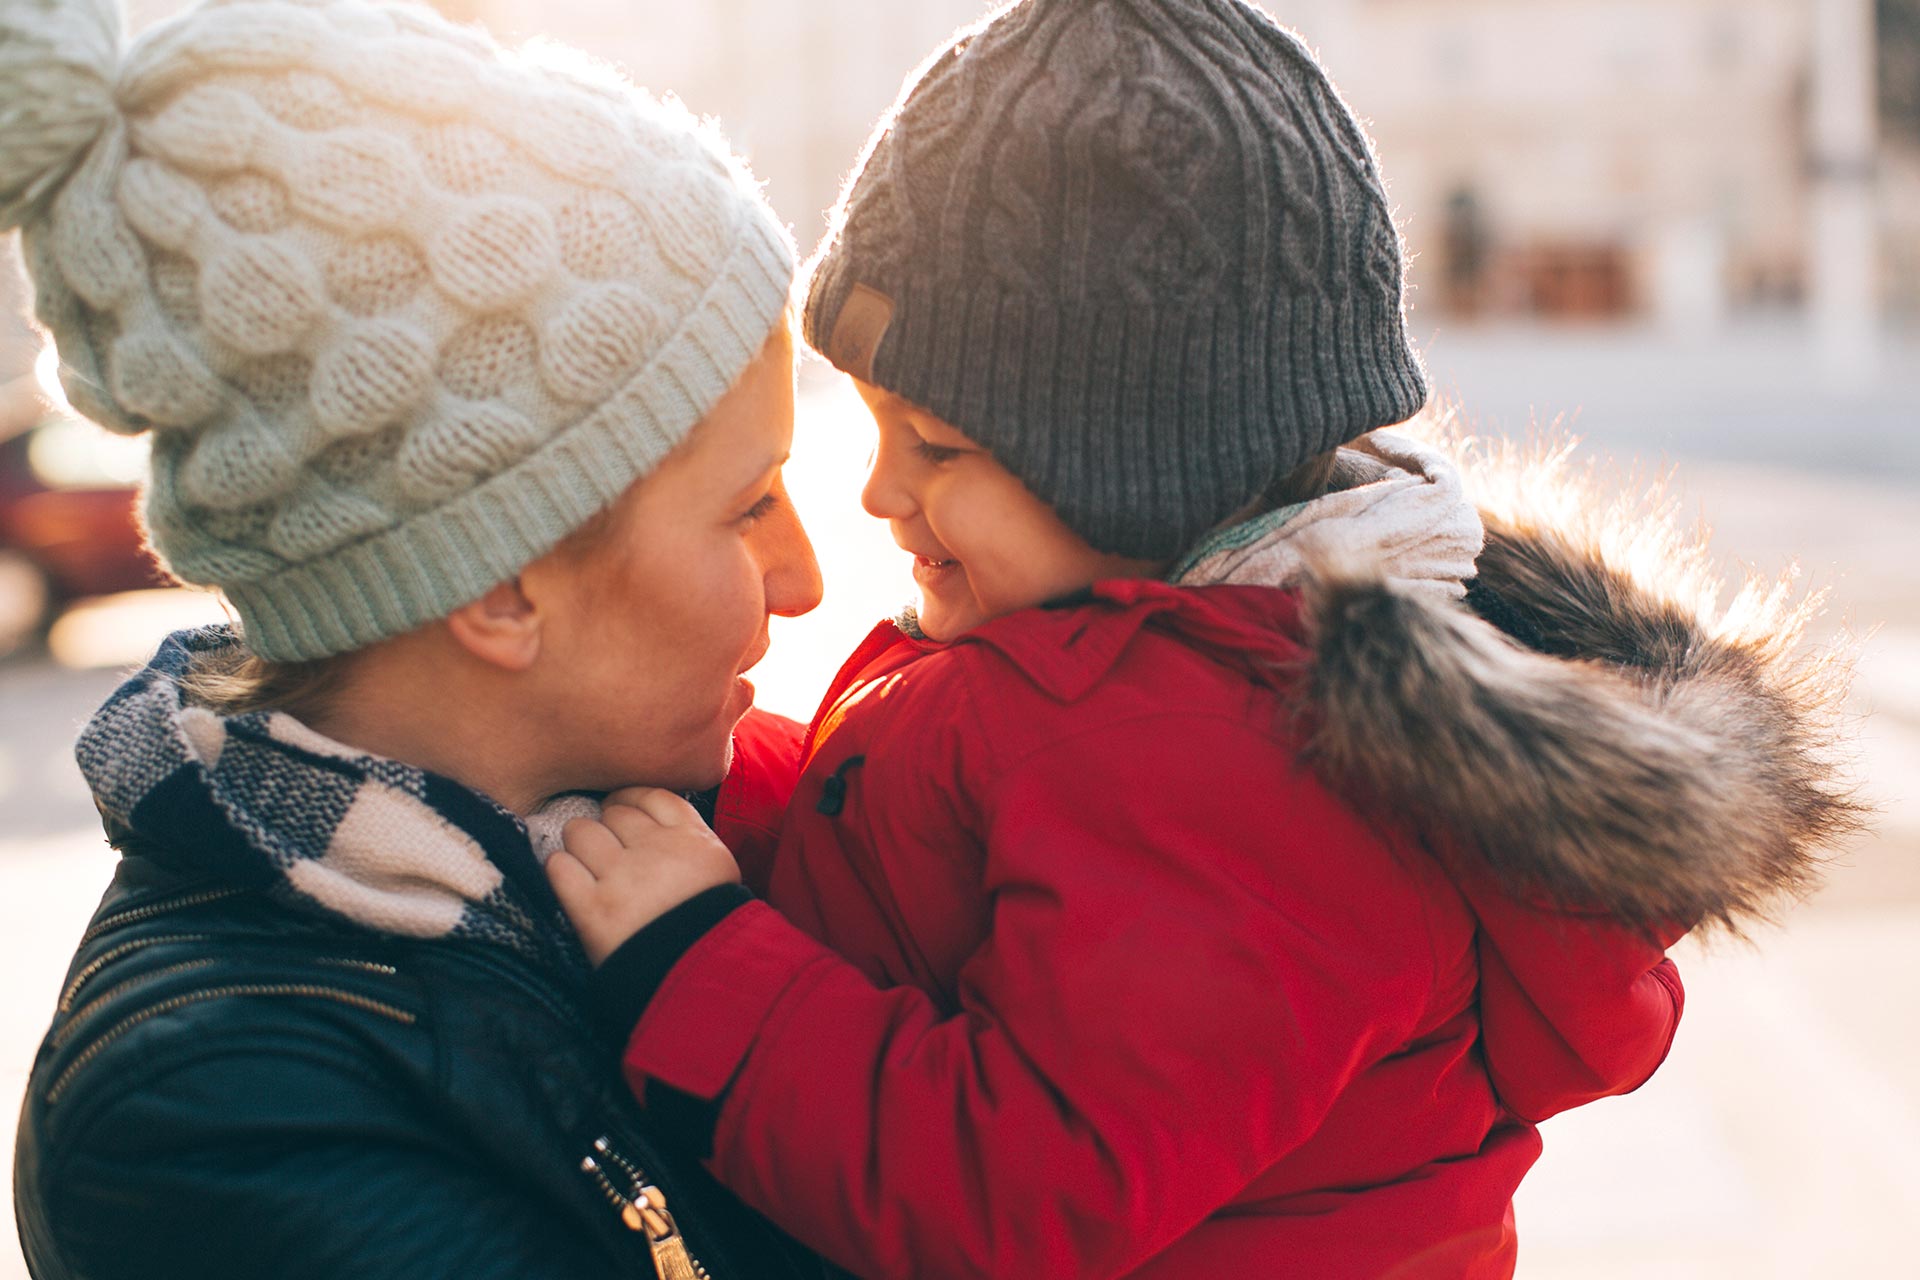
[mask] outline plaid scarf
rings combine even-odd
[[[449,779],[331,741],[285,713],[265,710],[226,717],[186,702],[180,682],[200,658],[238,643],[228,627],[178,632],[166,640],[148,666],[121,686],[86,725],[76,746],[77,761],[107,822],[240,883],[258,883],[297,911],[342,919],[377,932],[414,938],[475,939],[584,975],[584,957],[540,870],[526,822],[489,799]]]

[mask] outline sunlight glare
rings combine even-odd
[[[50,655],[59,665],[73,670],[130,667],[147,661],[165,636],[176,630],[228,621],[226,609],[219,597],[207,592],[176,587],[124,593],[81,601],[66,611],[50,630],[47,643]]]
[[[809,719],[838,666],[878,621],[895,615],[915,597],[909,558],[894,545],[884,523],[864,513],[859,502],[875,428],[849,379],[816,362],[802,372],[793,455],[784,472],[787,485],[821,562],[825,588],[822,606],[804,617],[771,619],[772,650],[752,672],[760,707],[803,721]]]

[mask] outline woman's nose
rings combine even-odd
[[[765,564],[765,590],[768,613],[792,618],[810,612],[820,604],[823,596],[823,580],[813,546],[797,513],[788,505],[783,507],[785,517],[769,534],[770,548]]]

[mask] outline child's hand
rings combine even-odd
[[[563,828],[564,850],[554,853],[546,863],[547,874],[592,963],[598,965],[635,933],[677,905],[712,887],[738,882],[741,876],[732,855],[687,802],[667,790],[634,786],[608,795],[600,821],[579,817]]]

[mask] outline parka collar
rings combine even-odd
[[[1112,579],[1095,583],[1086,590],[1042,608],[989,621],[957,641],[996,649],[1047,695],[1065,704],[1077,701],[1105,677],[1143,630],[1155,629],[1177,633],[1183,642],[1260,683],[1274,683],[1288,666],[1297,668],[1305,653],[1297,638],[1298,596],[1261,587],[1228,586],[1188,588],[1150,579]]]
[[[990,621],[953,643],[993,647],[1048,696],[1067,704],[1086,696],[1146,629],[1169,632],[1259,684],[1297,683],[1304,759],[1361,811],[1388,815],[1473,854],[1519,899],[1602,913],[1660,936],[1706,921],[1737,930],[1814,886],[1824,851],[1862,828],[1868,815],[1849,789],[1837,718],[1851,668],[1845,652],[1801,643],[1817,604],[1774,582],[1750,581],[1726,604],[1702,535],[1678,523],[1675,505],[1656,491],[1624,502],[1607,476],[1572,464],[1568,447],[1511,448],[1443,437],[1479,507],[1488,537],[1465,603],[1407,590],[1379,574],[1359,548],[1313,566],[1295,591],[1251,586],[1177,587],[1150,580],[1102,581],[1074,598]],[[837,690],[896,643],[903,662],[938,645],[908,640],[888,623],[843,670]]]

